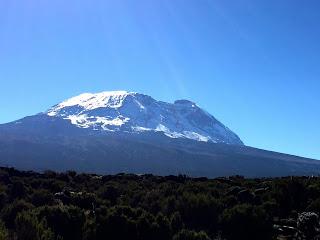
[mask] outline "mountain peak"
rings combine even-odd
[[[132,92],[122,91],[103,91],[105,92],[95,93],[84,93],[74,97],[68,99],[49,109],[48,114],[50,116],[55,116],[57,112],[58,111],[62,109],[67,107],[78,106],[82,107],[87,110],[91,110],[103,107],[110,107],[115,108],[120,106],[125,98],[129,95],[133,95],[137,93]]]
[[[122,91],[110,91],[98,93],[84,93],[66,100],[52,107],[45,113],[47,116],[61,118],[80,128],[86,128],[101,132],[110,131],[115,132],[119,131],[126,132],[139,133],[148,131],[151,132],[161,132],[167,136],[173,138],[187,138],[202,141],[218,143],[237,144],[243,144],[239,137],[208,113],[197,106],[194,102],[187,100],[176,100],[173,104],[155,100],[150,96],[134,92]]]

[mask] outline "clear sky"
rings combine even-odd
[[[69,97],[85,92],[96,92],[108,90],[128,90],[148,94],[159,100],[171,102],[182,98],[193,100],[238,134],[246,145],[320,159],[320,4],[319,0],[187,0],[41,0],[0,0],[0,124],[43,111],[49,107]]]

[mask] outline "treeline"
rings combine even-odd
[[[317,235],[318,214],[320,210],[320,179],[316,177],[291,177],[275,179],[248,179],[238,176],[226,178],[211,179],[201,178],[189,178],[185,176],[174,176],[162,177],[150,175],[141,175],[121,174],[110,176],[104,176],[85,174],[78,174],[72,171],[64,173],[58,173],[47,171],[42,174],[33,172],[24,172],[9,168],[0,168],[0,240],[101,240],[112,239],[149,240],[161,240],[172,239],[176,240],[243,239],[249,240],[286,239],[292,239],[300,234],[300,238],[311,239]],[[314,222],[312,226],[304,225],[307,233],[302,233],[301,224],[297,223],[302,212],[308,212],[303,218]]]

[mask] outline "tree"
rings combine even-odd
[[[54,240],[54,236],[53,232],[49,229],[47,227],[44,220],[43,219],[40,223],[37,218],[34,214],[27,212],[23,212],[18,215],[15,221],[16,226],[16,230],[17,240]]]

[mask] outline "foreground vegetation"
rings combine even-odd
[[[292,239],[297,237],[301,239],[313,239],[318,233],[318,214],[320,210],[320,179],[315,177],[291,177],[275,179],[245,179],[239,176],[227,178],[210,179],[202,178],[189,178],[185,176],[173,176],[163,177],[148,175],[135,175],[121,174],[110,176],[79,174],[75,172],[57,173],[49,171],[42,174],[31,172],[23,172],[10,168],[0,168],[0,240],[8,239],[27,240],[51,240],[56,239],[63,240],[96,240],[104,239],[161,240],[172,239],[176,240],[241,239],[251,240],[278,239]],[[300,221],[303,217],[309,221],[306,225]],[[304,233],[302,227],[306,229]]]

